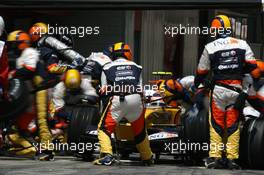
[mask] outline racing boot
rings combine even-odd
[[[35,157],[37,160],[44,161],[49,161],[54,160],[54,152],[49,150],[44,150],[44,151],[40,153]]]
[[[240,170],[241,168],[235,161],[231,159],[227,159],[227,168],[231,170]]]
[[[21,158],[30,158],[30,159],[32,158],[33,159],[36,153],[36,151],[34,147],[32,146],[33,147],[24,148],[12,147],[7,150],[8,151],[7,154],[9,156],[13,156]]]
[[[208,169],[223,169],[224,167],[221,163],[221,158],[208,157],[205,161],[205,167]]]
[[[102,157],[98,159],[93,162],[94,165],[104,165],[108,166],[112,165],[115,161],[114,157],[112,156],[114,155],[108,154],[103,154],[99,157]]]
[[[154,164],[154,160],[152,155],[151,158],[147,160],[142,160],[143,167],[144,166],[150,166]]]

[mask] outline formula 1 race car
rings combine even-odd
[[[198,107],[196,103],[186,108],[181,105],[174,107],[168,105],[158,93],[151,91],[145,91],[145,97],[151,100],[145,103],[146,114],[145,112],[146,126],[152,150],[155,154],[155,159],[159,160],[161,154],[172,155],[177,159],[180,159],[187,163],[192,162],[192,163],[201,162],[204,158],[208,156],[209,144],[209,124],[208,120],[209,110],[209,104],[208,91],[204,90],[205,97],[204,95],[203,107]],[[258,113],[253,109],[250,110],[246,109],[241,115],[241,125],[240,154],[240,159],[239,161],[242,167],[260,169],[264,167],[264,150],[262,149],[264,146],[264,123],[263,114]],[[72,108],[73,116],[69,130],[69,139],[74,138],[76,143],[81,142],[94,144],[98,142],[97,137],[97,125],[99,121],[99,111],[98,106],[81,107],[77,106]],[[121,120],[115,131],[115,133],[111,135],[112,139],[112,144],[117,154],[127,159],[131,153],[137,152],[133,140],[134,140],[130,124],[125,120]],[[78,156],[86,159],[90,159],[94,150],[83,153],[79,153]]]
[[[145,104],[146,113],[145,111],[146,126],[152,150],[155,154],[156,161],[157,159],[158,161],[161,154],[170,154],[175,156],[175,158],[188,159],[193,159],[195,155],[205,155],[206,152],[198,150],[194,151],[190,150],[186,151],[176,147],[176,145],[180,143],[184,144],[191,141],[197,141],[200,143],[208,142],[208,128],[206,111],[200,111],[193,109],[183,115],[184,108],[180,105],[175,107],[168,106],[157,93],[148,91],[144,94],[148,94],[147,99],[151,97],[151,101]],[[95,106],[89,106],[88,104],[87,108],[78,106],[71,108],[73,114],[68,133],[68,142],[96,144],[97,140],[97,135],[98,113],[96,112]],[[112,136],[112,144],[117,153],[124,157],[128,158],[130,153],[136,152],[135,144],[133,142],[134,139],[132,129],[130,123],[123,119],[116,128],[115,132]],[[85,159],[90,159],[92,151],[83,153],[79,153],[77,157],[82,157]],[[91,117],[97,119],[92,121]],[[204,157],[200,157],[201,160]]]
[[[149,137],[151,148],[155,155],[156,162],[157,162],[162,154],[173,155],[175,159],[180,159],[185,161],[183,162],[195,161],[199,161],[206,156],[206,152],[201,150],[194,150],[186,148],[193,142],[199,144],[208,143],[208,123],[206,111],[200,111],[194,106],[193,108],[191,104],[173,102],[172,104],[173,98],[170,96],[165,96],[161,92],[152,90],[146,90],[144,95],[146,100],[145,105],[146,112],[145,114],[146,126]],[[122,156],[127,157],[131,153],[136,151],[133,141],[132,132],[130,125],[127,121],[121,121],[115,132],[117,149]],[[162,79],[151,81],[152,82],[160,83],[167,78],[171,78],[172,73],[168,72],[153,72],[153,74],[161,77]],[[131,137],[127,137],[128,134]]]
[[[159,93],[153,90],[147,90],[144,92],[146,101],[145,105],[146,113],[145,111],[146,126],[152,150],[155,153],[157,161],[161,154],[171,154],[178,158],[186,159],[187,156],[191,157],[191,151],[181,150],[177,148],[174,148],[176,144],[183,143],[183,144],[193,138],[192,127],[188,127],[189,125],[188,120],[189,116],[183,114],[186,110],[182,105],[171,106],[167,104]],[[79,141],[90,143],[95,143],[97,136],[97,123],[91,123],[90,120],[86,119],[83,112],[74,112],[76,113],[73,117],[70,125],[75,126],[69,128],[69,140],[73,140],[70,138],[79,138]],[[116,128],[115,133],[111,136],[112,138],[114,149],[124,157],[128,157],[130,153],[137,152],[133,140],[134,140],[131,126],[124,118]],[[201,136],[208,134],[207,115],[206,116],[203,111],[198,118],[193,117],[196,126],[203,135],[196,138],[205,143],[209,137],[204,138]],[[78,155],[86,159],[92,155],[89,153],[84,153]],[[94,113],[87,108],[87,115],[88,119],[92,116],[88,113]],[[161,75],[172,76],[168,72]],[[80,111],[79,107],[76,106],[76,110]],[[94,117],[98,118],[97,113]],[[87,129],[84,129],[85,125]],[[78,132],[74,131],[78,129]]]
[[[156,92],[151,92],[147,91],[146,93],[148,94],[147,98],[151,98],[151,102],[145,104],[146,113],[145,111],[146,128],[148,132],[150,142],[152,150],[156,155],[156,159],[159,159],[160,154],[163,152],[170,152],[170,148],[165,149],[165,144],[169,145],[173,143],[178,141],[178,138],[182,137],[181,113],[183,109],[179,106],[175,107],[168,106]],[[117,127],[115,133],[115,139],[118,152],[124,157],[128,157],[129,154],[136,151],[133,141],[134,140],[131,126],[126,120],[122,120]]]

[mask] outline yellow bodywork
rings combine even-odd
[[[175,126],[180,124],[180,116],[181,108],[179,107],[160,107],[156,106],[154,107],[147,107],[145,112],[146,128],[148,129],[152,127],[161,127],[171,126],[175,125]],[[134,136],[132,131],[131,124],[128,122],[122,123],[124,122],[120,122],[120,124],[116,127],[115,134],[116,138],[121,141],[124,140],[130,141],[134,140]]]

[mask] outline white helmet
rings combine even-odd
[[[0,18],[0,37],[3,33],[5,28],[5,24],[3,19],[1,15]]]

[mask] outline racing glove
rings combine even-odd
[[[259,78],[253,78],[253,86],[256,91],[257,91],[261,88],[264,83],[264,81]]]
[[[203,84],[204,82],[205,77],[202,75],[198,75],[200,74],[196,75],[194,80],[194,84],[196,88],[199,88],[200,84]]]
[[[81,57],[78,57],[74,59],[72,63],[68,66],[70,69],[78,69],[83,66],[84,62]]]
[[[234,103],[234,108],[240,111],[241,110],[244,108],[246,100],[248,96],[248,94],[244,92],[241,92],[236,100],[235,105]]]

